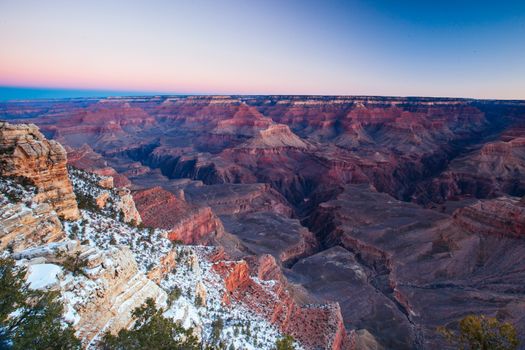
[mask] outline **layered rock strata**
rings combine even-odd
[[[57,142],[47,140],[39,131],[35,125],[11,124],[1,121],[0,126],[0,176],[21,177],[35,185],[38,191],[34,201],[41,203],[48,203],[57,213],[60,217],[69,220],[74,220],[80,217],[74,193],[67,174],[66,164],[67,160],[64,148]]]

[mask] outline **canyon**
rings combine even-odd
[[[211,261],[213,272],[224,281],[224,293],[217,296],[225,303],[240,302],[309,349],[447,349],[449,345],[435,328],[454,325],[467,314],[486,314],[513,323],[522,339],[525,335],[525,261],[525,102],[469,99],[325,96],[152,96],[0,102],[0,119],[10,122],[2,125],[0,166],[6,179],[29,178],[38,205],[19,218],[11,235],[29,237],[14,245],[15,249],[26,249],[27,242],[41,240],[47,244],[61,240],[60,220],[77,220],[80,214],[74,202],[82,181],[74,172],[84,170],[98,177],[87,188],[98,188],[99,203],[121,203],[122,220],[162,230],[173,243],[213,246],[213,252],[199,253]],[[19,221],[47,227],[38,231],[22,230]],[[66,159],[71,169],[73,186],[67,183]],[[57,164],[43,172],[43,164]]]

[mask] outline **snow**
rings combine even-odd
[[[218,339],[228,346],[233,344],[236,349],[274,349],[276,340],[284,335],[274,326],[239,302],[232,300],[229,306],[223,305],[222,298],[225,292],[224,280],[213,269],[212,264],[207,257],[214,247],[180,245],[174,248],[180,257],[176,269],[161,282],[161,287],[169,292],[176,287],[182,291],[182,295],[165,311],[164,316],[180,321],[185,328],[201,326],[202,330],[201,338],[206,342],[210,343],[217,342],[212,337],[212,323],[220,318],[223,320],[224,326]],[[206,305],[201,307],[195,305],[196,290],[199,283],[204,285],[206,292]],[[296,349],[301,349],[300,345],[296,344]]]
[[[27,281],[33,289],[47,289],[55,287],[61,290],[61,298],[64,304],[64,321],[76,325],[80,322],[82,313],[100,291],[108,287],[99,275],[106,269],[118,263],[110,258],[113,252],[125,246],[130,249],[137,263],[140,275],[145,274],[160,265],[164,257],[174,251],[176,255],[176,267],[160,281],[160,287],[169,294],[176,288],[181,291],[181,295],[169,305],[165,306],[165,300],[158,300],[158,307],[165,307],[163,315],[179,322],[187,329],[192,327],[196,333],[206,344],[211,345],[221,342],[228,348],[232,345],[237,349],[274,349],[276,340],[283,336],[279,329],[240,302],[231,299],[231,305],[224,305],[222,301],[226,292],[223,279],[215,271],[208,257],[215,248],[200,246],[174,245],[167,238],[167,231],[158,229],[148,229],[135,227],[118,220],[120,216],[117,210],[117,195],[114,191],[95,185],[101,177],[70,168],[70,175],[75,191],[92,198],[106,191],[111,195],[106,208],[94,211],[82,209],[79,221],[62,221],[64,230],[69,239],[63,242],[44,244],[12,255],[21,265],[34,263],[28,267]],[[56,255],[60,251],[66,252],[76,250],[79,245],[93,247],[83,251],[82,257],[92,262],[101,258],[102,264],[89,268],[85,268],[82,274],[75,275],[52,263],[42,263],[38,259]],[[11,197],[22,198],[28,208],[33,205],[31,189],[22,188],[6,180],[0,183],[0,189],[9,189],[14,186],[13,195],[9,197],[0,194],[0,204],[7,206],[14,206]],[[154,282],[150,281],[144,285],[137,287],[138,274],[128,279],[129,291],[133,292],[133,287],[140,288],[136,294],[151,288]],[[219,318],[223,320],[224,327],[220,332],[218,339],[213,338],[213,325]],[[198,289],[204,289],[206,296],[205,305],[197,305],[195,301]],[[255,282],[269,288],[276,282],[255,280]],[[88,347],[96,349],[96,338]],[[123,302],[121,309],[127,309],[129,305]],[[134,298],[130,298],[126,303],[133,303]],[[103,334],[106,328],[102,328],[98,333]],[[296,343],[296,349],[302,348]]]
[[[58,285],[59,277],[63,272],[62,268],[60,266],[53,264],[37,264],[33,265],[30,265],[27,274],[27,281],[31,289],[46,289]]]

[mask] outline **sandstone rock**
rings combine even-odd
[[[83,297],[83,302],[76,306],[80,318],[75,327],[84,343],[90,343],[102,330],[117,333],[120,329],[128,327],[132,324],[131,313],[135,307],[142,305],[146,299],[152,297],[160,306],[165,305],[167,298],[166,293],[137,269],[137,265],[129,249],[122,247],[120,249],[105,253],[104,264],[89,270],[97,272],[91,277],[96,284],[88,298]],[[97,249],[91,254],[98,254]],[[67,288],[64,292],[68,292]]]
[[[21,177],[28,180],[36,186],[39,191],[34,200],[41,203],[48,203],[63,219],[74,220],[80,216],[71,184],[67,175],[66,162],[66,153],[63,147],[55,141],[48,141],[33,124],[27,125],[22,124],[14,125],[2,121],[0,125],[0,175],[7,176]]]
[[[162,257],[159,265],[153,269],[148,272],[147,277],[156,283],[160,283],[161,280],[167,275],[172,272],[175,267],[177,266],[176,261],[176,253],[174,249],[167,254]]]
[[[45,243],[61,241],[65,238],[62,225],[56,213],[49,203],[35,203],[29,206],[23,202],[10,203],[2,192],[0,195],[0,249],[5,249],[8,247],[16,252],[30,247],[34,247]]]
[[[110,194],[107,192],[103,192],[95,198],[96,205],[101,209],[105,207],[109,198],[110,198]]]
[[[120,201],[117,201],[116,206],[117,210],[123,214],[123,222],[134,222],[135,224],[139,224],[143,221],[140,215],[135,206],[135,203],[131,194],[130,190],[126,188],[117,188],[116,191]]]
[[[109,189],[113,189],[114,188],[114,184],[113,177],[109,176],[105,176],[101,178],[101,179],[98,183],[99,186],[105,188]]]

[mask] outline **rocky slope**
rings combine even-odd
[[[187,203],[184,198],[184,192],[180,191],[178,197],[171,193],[159,187],[138,191],[133,196],[139,210],[145,218],[144,222],[147,226],[163,228],[168,231],[168,237],[173,241],[179,241],[189,244],[212,244],[218,241],[224,234],[224,229],[220,221],[209,207],[199,207],[193,206]]]

